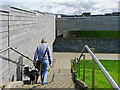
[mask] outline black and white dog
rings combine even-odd
[[[29,70],[31,69],[27,66],[25,66],[24,69],[24,76],[26,76],[30,78],[30,84],[36,84],[38,79],[38,77],[39,75],[37,70]]]

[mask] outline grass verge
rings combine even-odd
[[[101,64],[103,65],[110,75],[115,81],[118,85],[118,64],[120,61],[118,60],[100,60]],[[95,83],[94,81],[95,85],[94,88],[113,88],[111,86],[103,74],[101,70],[100,72],[100,70],[96,63],[95,64]],[[92,60],[86,60],[85,63],[85,82],[88,86],[88,88],[91,88],[92,82]],[[78,73],[76,69],[75,73],[76,71],[77,73],[76,74],[78,79],[82,80],[83,82],[83,60],[81,60],[80,63],[80,78]],[[76,67],[77,69],[77,66]]]
[[[119,33],[118,35],[119,31],[94,31],[90,30],[92,31],[77,31],[76,33],[76,37],[90,37],[94,38],[92,37],[97,38],[118,38],[119,37]]]

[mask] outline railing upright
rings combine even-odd
[[[78,62],[78,74],[80,78],[80,62]]]
[[[83,55],[83,80],[85,83],[85,55]]]
[[[77,68],[76,67],[77,63],[77,59],[76,57],[74,61],[74,65],[75,69],[74,67],[75,73]]]
[[[94,88],[94,76],[95,64],[93,57],[92,59],[92,88]],[[93,48],[91,48],[91,50],[95,55],[95,49]]]
[[[21,56],[21,82],[23,79],[23,56]]]
[[[73,65],[74,71],[75,73],[75,58],[73,61]]]

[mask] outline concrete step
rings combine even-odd
[[[58,69],[56,70],[51,70],[50,74],[51,73],[60,74],[71,75],[71,71],[70,70],[66,70]]]
[[[46,89],[53,88],[79,88],[77,84],[72,81],[66,81],[60,80],[58,81],[52,82],[48,82],[44,85],[41,85],[41,82],[40,84],[28,85],[24,85],[20,87],[17,88],[20,88],[30,89],[37,88],[35,89],[44,88],[48,88]]]
[[[24,84],[23,83],[22,81],[14,81],[16,82],[11,82],[7,84],[4,88],[4,90],[8,90],[10,88],[14,88],[19,87]]]
[[[22,86],[18,88],[24,88],[29,89],[33,88],[31,89],[36,88],[48,88],[46,89],[51,88],[79,88],[77,84],[73,82],[72,74],[71,73],[69,69],[50,69],[52,70],[48,73],[47,80],[47,84],[43,85],[41,85],[41,81],[39,84],[29,85],[25,84]],[[52,83],[53,74],[54,72],[54,80]]]

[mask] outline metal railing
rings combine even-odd
[[[94,51],[96,51],[92,48],[91,50],[87,45],[85,45],[78,60],[78,64],[79,66],[79,61],[83,55],[83,80],[84,82],[85,80],[85,54],[84,56],[83,54],[86,48],[87,50],[92,57],[93,61],[92,59],[92,88],[94,88],[94,62],[96,62],[96,63],[106,78],[112,87],[113,88],[119,90],[120,90],[120,88],[119,87],[109,74],[102,64],[100,62],[96,56],[94,55]],[[76,58],[75,61],[76,63]],[[75,67],[75,66],[74,65],[74,67]],[[79,72],[80,72],[80,71],[79,70]]]
[[[34,61],[25,55],[21,53],[21,52],[10,46],[11,47],[8,47],[2,50],[0,50],[0,54],[3,53],[3,52],[8,50],[9,49],[13,50],[14,51],[24,57],[31,61]]]
[[[23,66],[26,66],[24,65],[23,64],[23,57],[27,58],[27,59],[32,62],[34,61],[27,56],[21,53],[21,52],[10,46],[4,49],[0,50],[0,54],[10,49],[21,55],[21,65],[20,63],[21,67],[21,79],[22,81],[22,76]],[[33,67],[34,66],[30,67],[33,68]],[[9,62],[9,57],[8,60]]]

